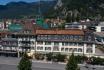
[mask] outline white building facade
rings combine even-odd
[[[95,53],[95,44],[79,43],[65,42],[37,42],[36,45],[36,51],[39,52],[50,53],[48,52],[55,53],[53,52],[58,53],[56,52],[64,54],[69,54],[73,52],[76,54],[81,55],[85,54],[86,55],[94,55]]]
[[[96,32],[104,32],[104,22],[99,22],[101,23],[97,26],[96,27]]]
[[[81,30],[75,30],[77,29],[71,30],[59,30],[56,29],[52,30],[36,30],[36,33],[34,34],[25,34],[13,33],[8,35],[6,39],[5,37],[1,42],[2,42],[1,47],[2,45],[2,50],[6,51],[6,52],[10,51],[8,52],[13,52],[18,53],[18,56],[20,52],[27,52],[25,51],[29,52],[34,51],[34,53],[40,53],[44,54],[52,52],[50,53],[59,53],[67,55],[71,54],[73,52],[75,53],[73,54],[80,55],[93,56],[95,53],[95,42],[93,34],[90,34],[90,32],[85,32]]]
[[[50,34],[49,35],[48,31],[45,31],[45,32],[47,33],[40,34],[45,30],[42,30],[42,32],[38,30],[40,32],[37,32],[38,36],[37,34],[36,49],[37,52],[46,53],[50,53],[48,52],[55,53],[60,53],[69,55],[70,54],[73,52],[77,55],[82,55],[93,56],[95,53],[95,44],[93,40],[92,39],[88,41],[88,40],[85,40],[85,37],[88,39],[89,38],[85,36],[84,37],[83,32],[78,30],[79,31],[78,35],[77,33],[73,33],[73,32],[77,32],[77,30],[71,30],[67,30],[67,34],[66,35],[66,31],[62,30],[65,32],[63,34],[63,32],[59,30],[54,33],[51,33],[49,30]],[[60,31],[61,35],[57,32]],[[69,32],[74,31],[71,33]],[[81,32],[82,34],[80,34]]]

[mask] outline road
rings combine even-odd
[[[17,70],[17,66],[20,59],[16,58],[8,57],[0,57],[0,70]],[[43,63],[33,62],[32,65],[32,70],[64,70],[65,66],[66,65],[54,63],[50,64],[52,63]]]
[[[1,57],[0,55],[0,70],[18,70],[17,67],[18,63],[20,59],[19,58],[5,57]],[[65,64],[51,63],[45,63],[33,62],[32,65],[32,70],[65,70]],[[95,67],[97,69],[91,69],[94,67],[91,66],[88,67],[90,68],[86,68],[82,66],[81,65],[81,70],[104,70],[104,67]]]

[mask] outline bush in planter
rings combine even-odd
[[[59,54],[56,55],[56,58],[58,62],[64,62],[66,57],[66,55],[63,55],[59,53]]]
[[[57,54],[49,53],[47,54],[46,54],[48,62],[49,61],[51,61],[52,60],[56,62],[64,62],[66,57],[66,55],[63,55],[59,53]]]
[[[63,55],[59,53],[55,55],[54,55],[52,59],[56,62],[64,62],[66,58],[66,55]]]
[[[47,55],[46,53],[47,60],[50,61],[52,60],[53,56],[53,54],[52,53],[48,53]]]
[[[44,59],[44,55],[40,53],[35,53],[35,59],[39,60],[43,60]]]
[[[42,53],[39,58],[39,60],[44,60],[44,55]]]
[[[104,59],[97,57],[98,58],[95,57],[90,58],[92,59],[90,64],[97,65],[104,65]]]
[[[35,53],[35,59],[39,60],[39,55],[40,57],[39,53]]]
[[[86,56],[82,56],[78,55],[79,56],[75,56],[75,58],[77,62],[78,63],[82,63],[88,59]]]

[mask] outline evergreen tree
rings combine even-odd
[[[72,54],[70,57],[66,66],[66,70],[79,70],[78,67],[77,62],[73,53]]]
[[[28,57],[26,53],[25,53],[20,61],[18,66],[18,70],[33,70],[31,68],[32,64]]]

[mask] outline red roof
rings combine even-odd
[[[62,35],[84,35],[84,34],[83,30],[59,30],[55,29],[57,30],[53,29],[55,30],[36,30],[36,34],[39,35],[40,34],[45,35],[49,34],[48,35],[54,34],[57,35],[55,34]]]
[[[0,37],[4,37],[6,35],[11,33],[7,31],[1,31],[0,33]]]

